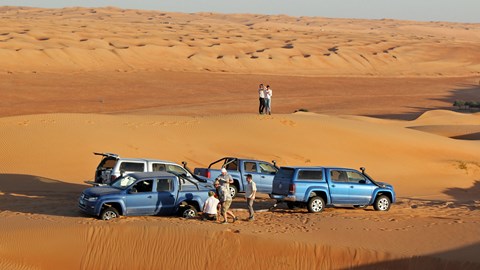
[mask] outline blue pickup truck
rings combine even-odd
[[[375,181],[365,173],[365,169],[361,168],[362,173],[354,169],[330,167],[281,167],[275,176],[273,183],[273,189],[270,197],[277,200],[277,203],[282,202],[286,202],[289,208],[306,206],[309,212],[320,212],[324,210],[325,206],[342,205],[352,205],[356,207],[365,207],[373,205],[374,209],[380,211],[389,211],[391,204],[395,202],[395,193],[393,187],[388,184]]]
[[[271,163],[264,161],[249,159],[243,159],[232,157],[225,157],[211,163],[207,168],[194,168],[194,174],[208,178],[210,181],[214,181],[221,173],[221,168],[225,168],[232,177],[234,181],[234,185],[230,185],[230,192],[233,199],[237,194],[239,192],[244,192],[246,184],[246,175],[251,174],[253,180],[256,184],[258,192],[271,193],[272,189],[272,182],[275,175],[279,168],[276,165],[275,160]]]
[[[81,210],[89,215],[96,216],[104,220],[115,218],[121,215],[126,216],[153,215],[166,215],[179,214],[186,218],[196,217],[198,211],[201,211],[208,196],[208,191],[213,190],[213,186],[206,184],[193,181],[188,178],[183,179],[179,176],[168,172],[142,172],[136,173],[128,174],[119,178],[110,185],[94,187],[89,188],[83,191],[79,199],[78,205]]]

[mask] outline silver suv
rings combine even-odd
[[[109,184],[111,183],[120,176],[130,173],[137,172],[150,172],[165,171],[174,174],[183,178],[187,178],[202,182],[207,182],[204,177],[194,175],[185,168],[173,162],[161,160],[138,158],[121,158],[119,155],[111,153],[94,153],[95,155],[99,155],[103,157],[96,170],[95,174],[94,181],[89,183],[94,185]]]

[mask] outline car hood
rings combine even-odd
[[[108,186],[102,186],[98,187],[94,187],[86,189],[83,193],[86,195],[88,195],[90,197],[94,196],[98,196],[110,194],[118,194],[122,192],[122,190]]]
[[[200,182],[205,183],[209,183],[210,181],[213,185],[213,181],[208,178],[205,177],[200,175],[193,175],[191,176]]]
[[[383,182],[375,182],[381,187],[391,189],[393,190],[393,186],[387,183]]]

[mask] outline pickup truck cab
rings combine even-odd
[[[268,193],[268,194],[272,192],[272,182],[274,177],[278,170],[275,161],[271,163],[264,161],[249,159],[243,159],[232,157],[225,157],[211,163],[207,168],[194,168],[194,175],[206,177],[210,181],[214,181],[221,173],[221,168],[225,168],[232,177],[235,183],[230,185],[230,192],[233,198],[240,192],[245,192],[246,183],[246,175],[251,173],[253,181],[256,182],[257,192]]]
[[[110,185],[100,186],[88,188],[82,192],[78,204],[80,209],[84,212],[90,215],[99,217],[100,219],[107,220],[120,216],[159,215],[170,215],[178,213],[184,217],[188,218],[196,216],[198,211],[202,209],[205,201],[208,197],[208,191],[214,190],[212,186],[207,184],[192,182],[187,185],[183,184],[179,176],[166,172],[148,172],[146,173],[134,173],[123,176],[118,179]]]
[[[365,169],[361,168],[362,173],[354,169],[330,167],[282,167],[277,173],[273,181],[273,189],[270,197],[277,200],[277,202],[286,202],[290,208],[297,207],[307,207],[309,212],[320,212],[324,210],[325,206],[344,205],[352,205],[356,207],[364,207],[373,205],[374,209],[380,211],[389,211],[391,204],[395,202],[395,193],[392,185],[375,181],[365,173]]]
[[[205,182],[208,180],[200,176],[193,175],[189,170],[182,166],[173,162],[164,160],[139,158],[125,158],[113,153],[94,153],[94,155],[102,156],[102,159],[97,167],[95,172],[94,181],[85,181],[86,183],[94,185],[101,185],[103,184],[107,185],[115,181],[119,177],[129,173],[140,172],[152,172],[163,171],[168,172],[201,182]]]

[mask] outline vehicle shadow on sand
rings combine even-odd
[[[77,205],[78,199],[82,191],[89,186],[78,184],[68,183],[57,180],[50,179],[38,176],[17,174],[0,174],[0,211],[6,211],[30,214],[38,214],[68,217],[76,217],[83,216],[79,210]]]

